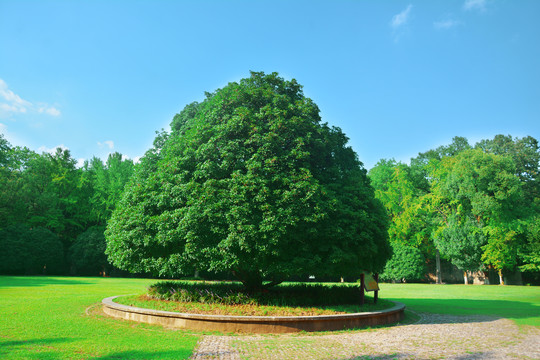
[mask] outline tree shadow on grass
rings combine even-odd
[[[75,339],[69,338],[50,338],[46,339],[15,340],[11,341],[0,341],[0,358],[19,358],[16,356],[21,356],[26,359],[44,359],[53,360],[66,358],[66,354],[60,350],[56,350],[51,347],[56,344],[75,341]],[[162,351],[153,351],[131,350],[96,356],[87,356],[86,359],[98,359],[107,360],[120,359],[124,360],[129,359],[188,359],[192,353],[192,349],[178,349],[180,350]]]
[[[51,338],[47,339],[36,339],[24,340],[4,341],[0,340],[0,346],[3,348],[11,347],[15,347],[31,345],[48,345],[57,343],[70,342],[74,341],[74,339],[68,338]]]
[[[51,285],[76,285],[93,284],[85,280],[74,278],[61,278],[57,277],[37,276],[21,277],[9,276],[0,276],[0,288],[23,287],[35,287]]]
[[[64,358],[60,353],[54,351],[50,351],[50,347],[56,344],[74,341],[76,339],[70,338],[49,338],[43,339],[35,338],[37,339],[21,340],[16,340],[6,341],[0,340],[0,358],[26,358],[24,359],[54,360]]]
[[[539,318],[540,314],[540,304],[507,300],[493,300],[489,299],[483,300],[461,299],[419,299],[409,298],[407,299],[393,299],[404,303],[409,310],[419,313],[425,313],[449,315],[455,316],[456,318],[440,316],[429,316],[421,321],[422,324],[431,323],[435,324],[463,322],[479,322],[493,320],[501,318],[518,319],[524,320],[528,322],[535,322],[535,318]],[[540,326],[540,321],[535,325]]]

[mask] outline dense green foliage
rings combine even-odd
[[[486,237],[477,222],[469,218],[461,222],[456,216],[451,216],[448,220],[447,224],[434,240],[436,246],[445,256],[451,259],[452,263],[460,269],[467,271],[476,271],[482,269],[482,248],[486,245],[487,241]]]
[[[419,154],[408,164],[382,159],[369,173],[369,178],[341,131],[321,122],[317,106],[303,95],[300,84],[255,72],[253,76],[208,94],[204,102],[188,104],[171,122],[171,134],[161,131],[139,165],[113,152],[105,162],[95,157],[79,168],[68,150],[39,154],[26,148],[12,146],[0,133],[0,246],[0,274],[33,274],[54,273],[88,275],[119,272],[108,260],[124,269],[164,276],[192,275],[198,271],[205,276],[232,271],[249,286],[276,284],[292,275],[298,279],[317,274],[318,279],[357,278],[361,270],[380,272],[392,251],[394,255],[386,264],[380,278],[391,281],[434,281],[425,274],[435,272],[436,265],[454,265],[463,271],[499,272],[500,280],[517,270],[527,273],[527,281],[540,283],[540,182],[538,178],[540,153],[537,140],[529,136],[521,138],[499,135],[472,145],[464,137],[455,137],[452,143]],[[109,228],[109,260],[104,254],[104,226]]]
[[[5,250],[0,255],[6,261],[0,261],[0,274],[20,274],[67,273],[97,275],[103,271],[104,247],[103,233],[101,234],[102,246],[92,236],[83,237],[74,248],[75,240],[93,226],[100,225],[102,231],[135,166],[131,160],[122,160],[122,156],[117,153],[111,154],[104,165],[100,159],[95,158],[81,168],[76,168],[76,162],[71,156],[68,150],[57,149],[53,154],[46,153],[38,154],[26,148],[13,147],[0,134],[0,242]],[[94,264],[81,265],[89,261],[98,261]]]
[[[172,133],[168,136],[158,136],[155,147],[142,161],[113,214],[107,228],[107,254],[114,265],[126,270],[172,276],[190,273],[196,269],[208,271],[230,271],[249,288],[260,288],[264,282],[279,283],[292,275],[305,274],[343,276],[358,276],[364,270],[375,272],[381,270],[390,254],[387,238],[387,223],[383,207],[375,198],[364,168],[351,148],[346,146],[347,138],[340,130],[321,122],[317,106],[302,94],[302,87],[294,80],[286,81],[275,74],[252,73],[251,77],[208,94],[204,102],[189,104],[171,123]]]
[[[389,234],[395,257],[389,261],[382,278],[394,280],[418,280],[417,276],[428,263],[434,263],[436,252],[463,271],[471,271],[492,269],[498,271],[502,282],[504,271],[514,271],[519,268],[523,271],[538,272],[540,240],[538,233],[538,217],[540,213],[539,181],[538,176],[540,153],[537,141],[530,137],[520,138],[498,135],[492,140],[482,140],[472,148],[463,137],[456,137],[452,144],[422,153],[411,161],[411,166],[390,160],[382,160],[369,172],[377,195],[384,204],[391,219]]]
[[[241,283],[221,282],[166,281],[162,281],[151,285],[148,289],[148,295],[153,298],[161,300],[210,303],[231,305],[247,304],[289,306],[306,306],[352,304],[358,304],[361,292],[359,283],[335,283],[331,284],[309,283],[284,283],[262,292],[250,293],[246,291]]]
[[[105,254],[106,243],[104,233],[104,227],[100,226],[93,226],[83,233],[79,235],[71,247],[69,257],[74,268],[74,272],[81,275],[95,275],[100,273],[107,274],[110,267]]]
[[[380,280],[385,281],[400,281],[404,280],[409,281],[416,281],[423,280],[426,274],[426,260],[424,255],[421,250],[417,247],[397,242],[392,242],[393,256],[387,263],[383,272],[380,277]]]
[[[64,270],[64,256],[62,244],[57,236],[49,230],[42,227],[38,227],[30,228],[24,225],[19,224],[12,225],[0,230],[0,250],[0,273],[7,274],[61,274]]]

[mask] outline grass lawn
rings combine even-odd
[[[56,277],[10,277],[0,276],[0,359],[173,359],[184,359],[190,356],[200,336],[184,331],[171,331],[155,326],[106,318],[94,312],[87,316],[86,309],[106,297],[114,295],[139,293],[156,280],[134,279]]]
[[[518,325],[529,325],[540,327],[540,287],[534,286],[465,285],[439,285],[417,284],[380,284],[380,298],[399,301],[405,303],[408,309],[418,312],[425,312],[458,315],[486,315],[510,319],[515,321]]]
[[[160,327],[108,318],[93,310],[87,315],[86,310],[110,295],[140,294],[155,280],[145,279],[82,278],[60,277],[10,277],[0,276],[0,359],[180,359],[189,357],[201,334],[187,331],[170,331]],[[411,311],[461,315],[480,314],[512,319],[521,325],[531,325],[540,327],[540,287],[395,284],[381,284],[380,298],[404,302]]]

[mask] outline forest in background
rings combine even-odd
[[[506,272],[522,271],[529,281],[537,284],[540,279],[540,185],[538,178],[540,153],[537,140],[529,136],[521,138],[498,135],[470,146],[466,138],[456,136],[451,144],[421,153],[407,164],[390,159],[380,160],[368,173],[378,198],[384,205],[390,220],[389,238],[394,254],[380,278],[387,281],[429,281],[427,274],[441,263],[451,263],[463,272],[494,271],[502,278]],[[39,154],[27,148],[12,146],[0,133],[0,250],[0,274],[14,274],[127,275],[110,265],[104,252],[106,246],[104,232],[108,220],[121,197],[123,189],[138,166],[118,153],[110,154],[105,162],[95,157],[78,168],[69,151],[58,148],[54,154],[45,153]],[[161,141],[166,134],[160,133],[155,142]],[[153,148],[145,156],[152,156]]]
[[[490,140],[483,140],[472,146],[465,137],[455,137],[451,144],[427,151],[412,159],[409,165],[392,160],[381,160],[370,170],[369,174],[377,196],[385,205],[390,221],[389,237],[394,254],[382,275],[382,279],[396,281],[425,281],[430,263],[440,275],[440,258],[448,261],[463,272],[465,284],[471,272],[496,272],[499,276],[499,282],[503,283],[505,273],[519,271],[527,273],[527,280],[537,283],[540,266],[540,186],[538,175],[540,154],[537,140],[529,136],[521,138],[499,135]]]
[[[114,273],[119,275],[124,273],[115,270],[110,266],[104,253],[106,247],[104,233],[107,221],[120,198],[125,185],[133,173],[135,166],[132,160],[123,158],[121,154],[116,152],[109,155],[105,163],[97,157],[85,162],[81,168],[77,168],[76,163],[68,150],[57,148],[55,154],[45,153],[39,154],[25,147],[13,147],[0,134],[0,250],[0,274],[51,274],[94,275]]]

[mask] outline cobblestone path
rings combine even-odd
[[[378,359],[456,359],[463,360],[486,359],[540,359],[540,329],[531,327],[519,328],[511,320],[474,316],[459,316],[432,314],[420,314],[421,320],[414,324],[377,329],[334,333],[269,335],[204,336],[199,343],[191,359],[201,360],[214,359],[251,359],[255,360],[276,359],[311,359],[316,360],[329,359]]]

